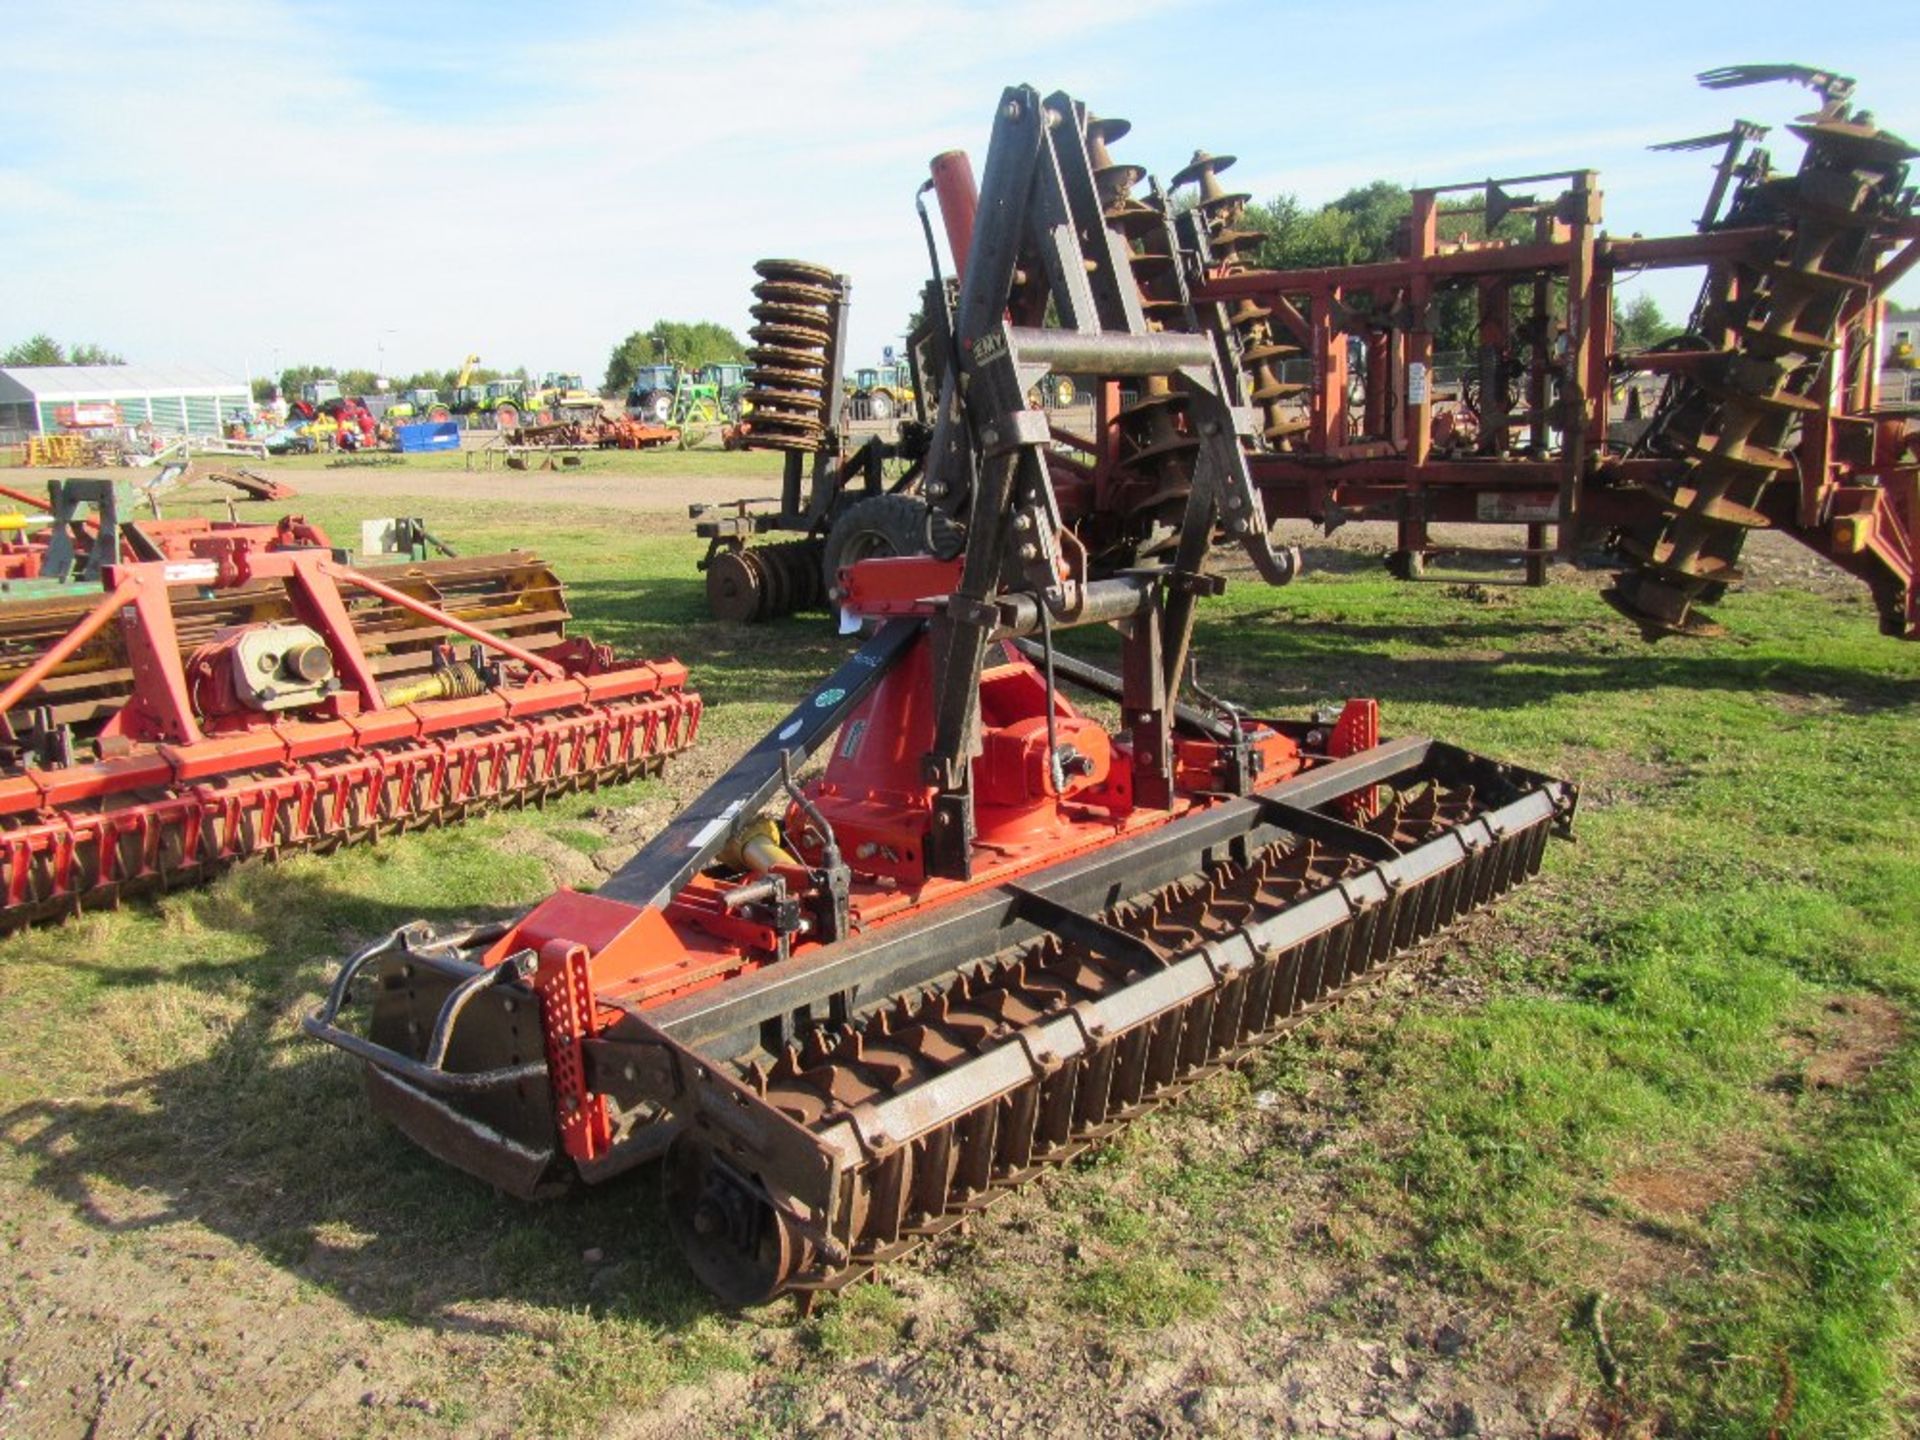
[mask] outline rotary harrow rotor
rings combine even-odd
[[[1170,227],[1165,206],[1130,207],[1134,174],[1106,152],[1121,123],[1093,120],[1073,98],[1014,86],[1000,98],[982,182],[944,155],[933,170],[961,281],[938,342],[947,355],[922,494],[955,546],[949,554],[858,559],[833,578],[837,603],[875,628],[855,652],[593,895],[561,892],[510,923],[448,934],[408,925],[350,957],[305,1030],[366,1063],[373,1104],[425,1149],[513,1194],[533,1198],[663,1157],[668,1218],[694,1272],[729,1304],[836,1287],[889,1262],[1349,992],[1399,954],[1531,875],[1577,804],[1573,786],[1414,736],[1382,741],[1372,701],[1300,720],[1258,718],[1200,692],[1181,702],[1199,602],[1222,587],[1208,567],[1221,542],[1240,548],[1268,584],[1292,579],[1298,558],[1274,546],[1247,462],[1261,423],[1212,335],[1190,328],[1179,268],[1137,262]],[[1056,465],[1051,420],[1025,397],[1046,373],[1093,375],[1102,394],[1130,386],[1168,421],[1164,499],[1087,488]],[[1148,562],[1097,573],[1071,523],[1133,524],[1149,511],[1173,531]],[[1099,624],[1117,632],[1122,662],[1110,675],[1056,648],[1061,632]],[[1119,713],[1110,729],[1067,697],[1088,692]],[[356,992],[372,991],[364,1023],[347,1016]]]

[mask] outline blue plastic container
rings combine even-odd
[[[414,453],[442,450],[457,450],[460,446],[460,428],[457,422],[449,420],[440,422],[426,421],[398,426],[395,430],[395,448],[402,453]]]

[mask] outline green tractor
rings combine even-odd
[[[516,377],[507,377],[478,384],[461,385],[455,389],[451,412],[460,415],[488,415],[492,417],[495,427],[503,431],[518,426],[523,416],[533,411],[526,394],[526,381]]]
[[[695,378],[699,385],[712,387],[724,417],[729,420],[737,420],[741,413],[744,394],[748,387],[747,365],[737,362],[714,362],[700,368]]]
[[[442,421],[452,418],[452,409],[440,396],[437,390],[423,387],[417,387],[400,392],[385,412],[384,418],[393,423],[404,423],[421,420]]]
[[[738,396],[745,387],[744,366],[720,364],[707,366],[697,373],[672,363],[641,367],[629,392],[627,406],[629,413],[649,423],[679,428],[679,448],[693,449],[737,413]],[[728,371],[738,371],[737,387],[729,398],[725,389]]]

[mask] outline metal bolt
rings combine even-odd
[[[1245,534],[1249,528],[1247,520],[1243,517],[1236,516],[1231,521],[1229,527],[1234,534]]]
[[[996,428],[988,427],[982,431],[982,443],[989,447],[997,446],[1000,442],[1000,435]]]
[[[1022,512],[1015,516],[1014,524],[1016,529],[1023,532],[1031,531],[1034,527],[1034,522],[1030,513]]]
[[[637,1081],[637,1067],[631,1063],[629,1063],[623,1066],[621,1074],[623,1079],[629,1082]]]
[[[1207,420],[1202,423],[1200,428],[1203,435],[1210,436],[1214,436],[1220,433],[1217,421]]]
[[[1029,561],[1037,559],[1039,554],[1038,547],[1032,543],[1024,543],[1019,548],[1019,555],[1022,560]]]

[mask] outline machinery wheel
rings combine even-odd
[[[868,418],[877,421],[888,421],[894,416],[896,408],[893,396],[883,391],[875,391],[867,397]]]
[[[444,422],[452,419],[450,409],[444,405],[435,405],[428,411],[428,418],[435,423]]]
[[[806,1261],[808,1247],[754,1183],[717,1162],[707,1144],[684,1133],[673,1141],[663,1162],[664,1196],[669,1228],[696,1277],[729,1306],[744,1307],[767,1302]]]
[[[1396,578],[1407,581],[1421,580],[1425,575],[1426,557],[1424,552],[1418,551],[1399,550],[1391,553],[1386,559],[1386,567]]]
[[[706,572],[707,594],[710,612],[715,619],[738,623],[749,623],[762,618],[765,587],[760,565],[743,550],[723,550],[713,555]]]
[[[1074,383],[1069,377],[1059,376],[1052,381],[1052,402],[1055,407],[1064,408],[1073,405],[1077,393]]]
[[[672,396],[665,391],[654,391],[643,397],[641,408],[644,415],[655,424],[666,425],[670,422],[672,407]]]
[[[520,413],[517,407],[511,404],[501,404],[494,409],[493,414],[496,428],[503,431],[517,427],[520,419]]]
[[[885,494],[863,498],[847,508],[831,527],[824,549],[822,569],[829,597],[838,597],[837,583],[840,570],[860,560],[927,553],[927,504],[917,496]]]

